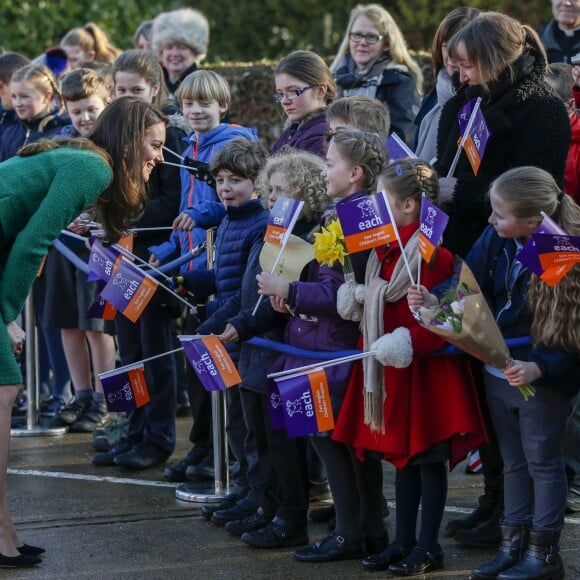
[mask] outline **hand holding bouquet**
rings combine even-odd
[[[490,309],[469,267],[463,262],[457,287],[449,289],[439,301],[425,290],[414,287],[409,291],[409,305],[416,319],[423,327],[440,336],[450,343],[485,363],[503,371],[512,365],[513,361],[505,341]],[[535,394],[535,388],[528,384],[518,387],[525,401]]]

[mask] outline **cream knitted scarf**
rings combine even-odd
[[[384,303],[389,302],[396,302],[407,294],[409,286],[414,282],[410,280],[403,258],[399,257],[393,271],[392,279],[388,282],[380,277],[382,263],[378,259],[376,252],[372,251],[367,264],[365,275],[366,292],[365,297],[363,324],[364,351],[368,351],[373,343],[384,334]],[[385,432],[384,415],[383,415],[386,392],[384,378],[384,368],[372,355],[363,359],[364,381],[364,423],[370,427],[371,431]],[[419,255],[418,248],[418,229],[412,236],[404,248],[404,251],[412,273],[417,271]]]

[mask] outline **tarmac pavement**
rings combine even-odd
[[[90,434],[67,434],[59,437],[13,437],[8,483],[9,499],[15,524],[25,542],[44,547],[47,551],[42,564],[32,569],[0,569],[0,578],[29,579],[197,579],[230,578],[306,579],[365,578],[391,576],[385,572],[371,574],[362,569],[359,560],[319,564],[306,564],[294,560],[289,549],[265,550],[253,549],[201,517],[199,513],[201,505],[175,499],[175,485],[162,480],[162,467],[136,472],[113,467],[96,468],[90,461],[93,452]],[[467,578],[471,569],[492,556],[495,551],[463,548],[450,539],[440,538],[445,554],[445,570],[422,576],[433,580],[441,578]],[[481,490],[481,476],[465,475],[463,463],[450,474],[448,502],[443,525],[450,519],[471,511]],[[567,519],[561,542],[561,551],[567,570],[567,578],[580,578],[580,513]],[[395,511],[394,500],[394,469],[385,462],[385,493],[392,511],[387,521],[390,537],[394,536]],[[178,446],[170,462],[178,462],[189,450],[187,438],[191,419],[178,418]],[[327,534],[325,524],[309,524],[311,542]]]

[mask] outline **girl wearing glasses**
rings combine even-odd
[[[388,105],[391,117],[391,131],[396,133],[403,139],[409,142],[412,137],[413,121],[419,109],[422,91],[423,77],[419,66],[409,53],[400,30],[390,14],[381,6],[377,4],[356,6],[352,11],[345,35],[330,69],[334,75],[340,96],[365,95],[375,98]]]
[[[330,70],[321,57],[310,51],[300,50],[291,53],[283,58],[275,69],[275,86],[274,99],[279,102],[287,117],[287,121],[282,133],[271,149],[270,153],[275,153],[286,146],[311,152],[323,157],[326,151],[325,134],[329,128],[325,115],[326,106],[336,98],[336,87]]]

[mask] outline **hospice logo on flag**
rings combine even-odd
[[[94,301],[90,306],[84,318],[92,318],[106,320],[114,320],[117,310],[114,306],[104,299],[100,294],[106,284],[106,282],[102,280],[97,280],[97,292]]]
[[[155,293],[159,283],[154,279],[146,274],[131,262],[122,257],[117,268],[109,279],[101,292],[101,296],[108,301],[130,320],[135,323]]]
[[[283,245],[290,234],[301,212],[304,202],[286,197],[279,197],[271,211],[269,216],[268,223],[264,240],[267,242]]]
[[[478,173],[485,151],[488,142],[491,135],[479,106],[475,107],[477,99],[473,98],[463,106],[458,115],[460,134],[462,137],[469,128],[469,132],[464,145],[464,149],[475,175]]]
[[[403,159],[416,159],[416,155],[414,153],[397,134],[391,133],[388,137],[386,143],[386,147],[388,152],[389,158],[392,161]]]
[[[516,259],[538,276],[543,275],[543,269],[538,256],[538,253],[533,236],[523,247],[516,256]],[[550,234],[567,235],[565,231],[547,215],[543,214],[543,220],[535,233],[540,234]],[[571,268],[571,264],[568,268]]]
[[[543,270],[541,277],[548,285],[553,286],[563,278],[570,270],[574,264],[580,263],[580,237],[564,235],[544,234],[536,233],[532,235],[540,263]]]
[[[396,235],[390,219],[384,196],[380,193],[354,199],[350,201],[337,203],[336,208],[348,253],[354,253],[366,250],[392,242],[396,240]]]
[[[285,378],[275,379],[277,388],[277,397],[274,389],[270,391],[271,418],[280,423],[275,419],[276,411],[283,416],[288,436],[292,438],[330,430],[334,428],[334,421],[329,390],[325,371],[321,369],[316,369],[305,374],[291,375]]]
[[[88,263],[89,271],[88,281],[101,280],[108,281],[121,258],[120,252],[110,247],[106,247],[96,238],[92,244]]]
[[[221,341],[215,335],[207,336],[183,335],[178,337],[190,363],[206,391],[220,391],[238,384],[242,381],[235,365]]]
[[[425,262],[430,263],[437,247],[440,242],[449,219],[447,214],[423,197],[422,202],[420,223],[418,240],[419,246],[419,251]]]
[[[114,370],[98,375],[102,383],[107,405],[108,411],[113,412],[126,412],[131,411],[144,405],[150,401],[150,398],[144,375],[144,366],[141,364],[137,366]]]

